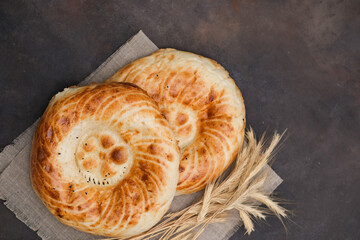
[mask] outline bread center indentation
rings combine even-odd
[[[161,110],[163,114],[168,121],[172,130],[173,130],[179,143],[181,150],[194,141],[196,135],[198,118],[195,112],[191,107],[180,104],[178,105],[173,102],[172,106],[166,106],[168,107]]]
[[[88,183],[104,186],[114,184],[124,178],[128,172],[132,164],[132,154],[131,149],[115,131],[103,130],[105,131],[90,131],[79,137],[77,135],[78,145],[75,154],[75,160],[80,172]]]

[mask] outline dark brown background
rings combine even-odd
[[[0,147],[4,147],[41,116],[51,96],[65,87],[75,84],[86,77],[123,43],[141,29],[160,47],[172,47],[201,54],[216,60],[227,68],[243,93],[247,109],[247,121],[259,134],[266,130],[270,133],[287,129],[287,139],[277,157],[273,167],[284,180],[277,192],[279,197],[291,201],[287,207],[295,213],[287,223],[288,234],[276,218],[269,218],[267,223],[256,224],[256,232],[247,238],[242,229],[231,239],[360,239],[360,193],[358,185],[360,178],[360,1],[325,1],[237,0],[217,1],[213,0],[203,1],[98,1],[0,1]],[[37,239],[37,235],[20,222],[4,205],[0,203],[0,239]]]

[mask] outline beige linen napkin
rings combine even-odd
[[[15,140],[13,144],[6,147],[0,154],[0,198],[4,200],[5,205],[22,221],[44,239],[97,239],[102,237],[87,234],[66,226],[55,219],[46,208],[34,192],[30,183],[29,172],[30,160],[29,160],[32,138],[37,122],[36,122],[25,131]],[[119,69],[125,65],[139,58],[150,54],[158,49],[154,43],[150,41],[144,33],[140,31],[114,53],[93,73],[79,84],[84,85],[94,82],[102,82],[111,76]],[[240,219],[234,214],[226,223],[219,223],[208,226],[199,239],[216,240],[224,240],[229,238],[240,226]],[[200,197],[201,193],[189,195],[176,197],[173,202],[171,209],[172,211],[181,209],[187,206],[196,199]],[[280,177],[268,166],[270,172],[266,186],[267,192],[272,192],[282,181]]]

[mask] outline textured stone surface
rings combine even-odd
[[[256,225],[256,232],[247,238],[242,229],[231,239],[360,239],[360,193],[358,184],[360,180],[360,30],[360,2],[355,0],[345,1],[295,1],[235,0],[229,1],[105,1],[35,1],[0,1],[0,147],[4,147],[36,120],[43,112],[51,96],[65,87],[77,83],[90,73],[131,36],[141,28],[158,47],[172,47],[201,54],[216,60],[228,69],[242,91],[247,109],[247,122],[257,133],[287,130],[287,138],[278,154],[273,167],[285,181],[278,189],[278,196],[291,202],[286,206],[295,213],[286,224],[288,228],[287,235],[280,222],[270,217],[267,224]],[[2,203],[0,209],[0,239],[37,239],[36,235],[17,219]]]

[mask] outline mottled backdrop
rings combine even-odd
[[[51,96],[66,87],[82,80],[130,37],[142,29],[158,47],[171,47],[194,52],[214,59],[226,67],[242,91],[247,109],[247,122],[257,133],[287,130],[287,138],[278,154],[273,167],[285,182],[278,188],[277,196],[288,201],[287,207],[294,213],[290,220],[286,221],[287,233],[279,221],[270,216],[267,223],[259,223],[251,237],[244,236],[244,230],[239,230],[232,239],[360,239],[360,137],[360,1],[355,0],[301,1],[262,0],[193,1],[98,1],[13,1],[1,0],[0,8],[0,147],[4,147],[41,116]],[[37,239],[37,235],[20,222],[4,205],[0,203],[0,239]]]

